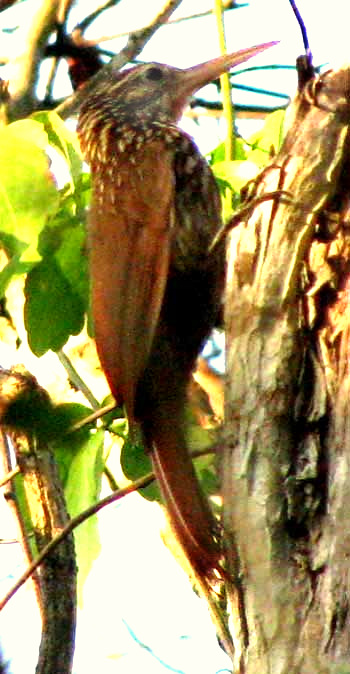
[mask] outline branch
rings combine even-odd
[[[68,433],[72,433],[88,425],[107,414],[117,408],[117,404],[114,402],[97,409],[89,415],[81,420],[75,423],[68,431]]]
[[[73,658],[76,615],[76,578],[77,574],[73,536],[69,535],[62,546],[46,554],[39,577],[40,605],[42,620],[42,633],[36,674],[44,674],[48,672],[70,672]],[[12,435],[17,460],[21,470],[26,500],[33,529],[36,546],[39,552],[44,549],[59,531],[63,531],[69,520],[58,470],[52,452],[42,438],[30,438],[24,433]]]
[[[16,0],[0,0],[0,12],[1,12],[7,9],[14,4],[15,4]]]
[[[20,530],[21,542],[27,558],[31,561],[33,557],[33,549],[40,552],[52,539],[58,531],[62,531],[68,522],[68,517],[62,487],[53,455],[49,448],[45,439],[45,428],[41,429],[43,419],[49,415],[51,403],[46,392],[37,383],[35,379],[21,368],[14,368],[10,371],[1,370],[0,375],[0,414],[1,422],[7,430],[7,435],[2,435],[4,446],[11,439],[18,466],[21,472],[21,480],[12,479],[11,488],[11,501],[15,507],[15,516]],[[64,544],[56,552],[46,555],[40,574],[35,574],[35,585],[42,617],[42,633],[37,674],[48,672],[70,672],[74,649],[75,620],[76,610],[76,570],[73,537],[69,535]],[[6,473],[11,469],[6,458],[6,446],[3,452]],[[25,409],[30,413],[31,424],[26,423]],[[33,546],[28,543],[31,534],[33,538]]]
[[[180,23],[210,16],[213,14],[213,9],[203,11],[185,15],[170,19],[167,22],[168,25],[174,25]],[[101,38],[98,42],[102,42],[129,36],[130,31],[126,32],[123,32]],[[239,6],[228,6],[228,3],[222,0],[223,11],[227,12],[228,11],[239,8]]]
[[[6,475],[0,482],[0,488],[4,486],[13,479],[16,475],[20,473],[20,470],[18,466],[16,466],[16,467],[9,471]]]
[[[349,430],[343,435],[330,416],[331,396],[327,395],[325,380],[330,380],[330,360],[319,363],[327,330],[327,313],[337,290],[345,291],[346,303],[341,306],[341,321],[348,311],[348,289],[336,275],[339,268],[349,278],[348,222],[349,186],[348,180],[350,128],[349,69],[345,67],[314,79],[297,95],[288,112],[286,133],[281,150],[256,181],[256,197],[261,198],[269,192],[282,190],[293,195],[293,199],[261,202],[234,233],[230,242],[226,295],[228,386],[226,390],[226,448],[223,454],[223,487],[225,536],[229,569],[241,583],[238,619],[231,621],[240,661],[234,663],[239,671],[258,672],[319,672],[328,670],[330,624],[334,609],[348,592],[348,576],[340,570],[349,553],[348,515],[349,509]],[[347,389],[341,392],[344,409],[343,424],[348,430],[349,383],[347,379]],[[327,211],[337,216],[336,225],[326,229]],[[328,260],[319,256],[315,265],[315,251],[323,248],[327,249]],[[345,622],[335,629],[335,640],[348,628]],[[335,521],[340,523],[341,533],[337,547]],[[315,330],[319,330],[323,345],[315,340]],[[338,332],[331,336],[332,345],[339,342]],[[339,205],[346,206],[343,223]],[[327,446],[327,435],[333,445]],[[332,642],[332,653],[338,652]]]
[[[82,34],[95,20],[102,12],[119,3],[121,0],[107,0],[106,2],[95,9],[92,13],[88,15],[74,28],[73,32],[77,31]]]
[[[78,526],[87,520],[91,516],[96,514],[104,507],[140,489],[148,486],[155,479],[153,473],[149,473],[132,484],[107,496],[78,515],[70,520],[67,526],[46,545],[38,556],[25,571],[9,591],[0,602],[0,612],[8,602],[44,561],[47,555],[51,554],[62,541]]]
[[[35,107],[36,98],[35,93],[42,57],[43,49],[46,44],[48,38],[54,27],[57,20],[57,15],[60,5],[60,0],[43,0],[37,12],[34,14],[30,25],[25,28],[19,37],[18,43],[22,45],[21,53],[14,58],[10,64],[10,86],[11,100],[9,104],[9,117],[13,119],[23,117],[31,113]]]
[[[155,479],[154,473],[152,471],[126,487],[113,492],[74,517],[69,522],[41,551],[37,558],[32,562],[13,586],[0,602],[0,612],[8,602],[44,561],[47,555],[51,554],[60,543],[81,524],[90,517],[97,514],[103,508],[121,499],[130,494],[145,488],[151,484]],[[223,451],[221,446],[216,446],[201,450],[196,450],[191,453],[192,458],[196,458]]]
[[[69,379],[74,387],[81,391],[90,404],[93,409],[99,411],[100,405],[98,401],[95,397],[92,392],[82,379],[69,358],[61,348],[56,354],[61,364],[62,364],[68,375]]]
[[[70,10],[75,1],[76,0],[60,0],[60,5],[57,12],[57,22],[63,25],[66,23],[68,16]]]
[[[78,109],[82,101],[89,92],[94,89],[106,71],[119,70],[125,65],[136,58],[140,54],[144,47],[161,25],[165,23],[178,6],[180,5],[182,0],[169,0],[161,13],[157,15],[153,21],[147,26],[130,34],[126,45],[103,69],[103,75],[99,72],[91,78],[83,88],[71,96],[63,103],[56,108],[56,112],[64,119],[75,113]]]

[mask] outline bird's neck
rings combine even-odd
[[[143,115],[137,110],[131,115],[114,113],[106,107],[102,106],[98,111],[91,107],[83,108],[80,117],[78,131],[82,148],[88,162],[92,165],[110,163],[112,156],[127,156],[130,161],[146,143],[161,139],[167,147],[173,147],[179,149],[193,143],[192,139],[179,128],[175,122],[167,120],[160,115],[153,118]]]

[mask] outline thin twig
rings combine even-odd
[[[75,0],[61,0],[60,5],[57,12],[57,20],[60,24],[64,25],[66,24],[69,12]]]
[[[94,89],[102,77],[103,78],[106,72],[118,70],[134,59],[140,54],[144,47],[161,25],[165,24],[171,15],[180,4],[182,0],[169,0],[160,14],[158,14],[152,22],[147,26],[130,34],[126,46],[107,64],[95,75],[90,79],[82,89],[76,92],[56,108],[56,112],[63,118],[67,118],[78,110],[82,100],[86,97],[87,93]]]
[[[62,349],[57,352],[57,356],[67,373],[70,380],[75,387],[82,392],[94,410],[99,410],[100,405],[98,401],[93,394],[89,388],[82,379],[70,360]]]
[[[5,596],[0,602],[0,611],[4,608],[7,603],[42,563],[47,555],[53,551],[62,540],[78,526],[91,516],[95,514],[104,507],[140,489],[148,486],[155,479],[152,472],[132,484],[109,495],[75,517],[71,519],[67,526],[43,548],[41,552],[35,560],[31,563]]]
[[[52,94],[55,80],[59,63],[59,59],[56,57],[52,57],[51,62],[50,68],[45,89],[44,101],[48,101],[52,100]]]
[[[71,433],[81,429],[83,427],[95,421],[110,412],[117,408],[117,404],[114,402],[98,409],[94,412],[89,415],[76,423],[68,429],[68,433]]]
[[[150,485],[155,479],[154,473],[152,472],[135,481],[130,485],[124,488],[119,489],[91,506],[75,517],[71,519],[64,529],[46,545],[38,556],[28,567],[0,602],[0,612],[8,602],[20,588],[31,576],[42,563],[47,555],[51,553],[62,541],[68,535],[76,528],[90,517],[98,513],[102,508],[123,498],[126,496]],[[212,447],[202,450],[196,450],[191,454],[192,458],[196,458],[214,453],[219,449],[216,447]]]
[[[29,540],[25,518],[18,502],[18,495],[15,483],[10,483],[6,480],[4,486],[4,496],[13,516],[17,531],[17,539],[21,546],[25,564],[31,565],[33,558],[31,545]],[[2,428],[0,431],[0,448],[2,463],[7,476],[17,470],[16,474],[20,472],[20,467],[16,466],[13,470],[9,471],[12,464],[12,450],[11,441],[9,436]],[[32,577],[32,583],[35,596],[39,607],[41,606],[40,597],[40,584],[37,572],[34,570]]]
[[[110,489],[114,492],[118,490],[118,485],[112,472],[105,463],[103,470],[104,475],[106,478],[108,482],[109,486]]]
[[[225,161],[229,162],[234,158],[235,154],[234,121],[234,112],[231,94],[231,86],[229,73],[223,73],[220,78],[222,93],[224,118],[226,122],[225,153]],[[220,52],[223,56],[227,51],[226,46],[225,29],[224,25],[222,0],[214,0],[214,11],[216,20],[219,42]],[[228,187],[225,191],[224,208],[224,212],[231,210],[232,196],[231,189]]]
[[[7,474],[0,482],[0,488],[4,486],[18,474],[20,473],[20,470],[18,466],[17,466],[14,468],[9,472]]]
[[[78,24],[76,26],[72,32],[78,31],[83,34],[84,32],[100,15],[104,11],[117,4],[121,1],[119,0],[107,0],[106,2],[95,9],[92,13],[87,16]]]
[[[186,15],[175,18],[172,18],[167,21],[165,25],[173,25],[187,21],[194,20],[205,17],[213,15],[213,9],[200,12]],[[130,31],[123,31],[125,32],[118,33],[111,36],[107,36],[100,39],[99,42],[112,40],[113,39],[118,39],[126,36],[130,34]],[[230,11],[238,7],[227,7],[223,6],[223,11]]]
[[[31,113],[36,103],[36,89],[42,57],[43,50],[57,20],[57,14],[60,4],[59,0],[42,0],[42,2],[37,4],[37,9],[34,13],[28,26],[24,25],[20,41],[21,47],[15,58],[11,60],[11,99],[9,103],[10,118],[19,118]]]

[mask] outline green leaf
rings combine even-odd
[[[72,177],[75,186],[80,179],[82,168],[82,161],[79,143],[76,133],[70,131],[61,118],[54,112],[40,111],[31,117],[42,125],[47,135],[49,144],[57,150],[65,159],[68,165],[69,171]]]
[[[143,477],[153,471],[151,459],[149,457],[145,452],[141,444],[136,442],[134,443],[128,438],[123,445],[121,453],[121,467],[126,477],[130,480],[134,481]],[[161,500],[158,485],[157,487],[156,481],[147,487],[139,490],[142,496],[143,496],[149,500]]]
[[[40,356],[50,350],[57,351],[63,347],[70,335],[77,335],[82,330],[84,323],[84,305],[74,288],[69,284],[55,258],[46,258],[27,274],[25,289],[24,323],[28,334],[29,346],[35,355]]]
[[[48,160],[42,148],[47,142],[47,137],[40,124],[32,120],[24,120],[10,125],[0,131],[0,240],[9,257],[16,256],[21,262],[32,263],[38,261],[40,257],[37,248],[39,235],[51,215],[56,212],[59,200],[57,188],[49,172]],[[15,274],[16,266],[11,271]]]
[[[246,184],[249,181],[255,178],[259,172],[257,165],[251,161],[239,161],[237,160],[228,162],[224,161],[215,163],[212,167],[215,177],[220,181],[224,181],[228,183],[233,190],[235,192],[239,194],[241,190]]]
[[[249,142],[252,148],[251,150],[247,152],[247,159],[261,167],[266,165],[270,158],[272,156],[277,153],[281,145],[283,138],[283,127],[285,114],[285,110],[277,110],[267,116],[263,128],[250,137]]]
[[[85,230],[80,226],[71,228],[63,232],[61,244],[55,255],[56,260],[64,277],[81,301],[85,311],[87,310],[89,299],[89,279],[87,255],[85,253]]]
[[[126,439],[128,432],[128,424],[123,408],[118,406],[106,414],[100,419],[102,423],[104,428],[113,433],[119,437]],[[105,397],[101,403],[101,408],[102,408],[115,402],[114,397],[110,394]]]
[[[225,161],[226,154],[225,147],[225,142],[222,142],[211,152],[207,155],[209,159],[209,164],[212,165],[216,163]],[[239,137],[235,137],[234,148],[234,160],[242,160],[246,159],[245,141]]]
[[[200,483],[205,494],[209,495],[217,495],[220,491],[220,481],[218,476],[216,472],[212,466],[209,468],[203,468],[199,474]]]
[[[60,268],[63,275],[73,291],[80,299],[86,311],[89,304],[89,283],[88,262],[86,248],[86,233],[85,226],[76,215],[76,205],[71,193],[66,196],[65,190],[61,190],[62,202],[58,211],[41,233],[38,248],[39,252],[43,259],[53,257]]]
[[[75,455],[84,448],[90,437],[91,428],[95,425],[89,424],[73,432],[69,432],[73,425],[87,417],[92,413],[92,409],[79,403],[63,403],[54,407],[54,422],[52,428],[51,436],[49,440],[51,446],[55,454],[55,458],[58,465],[60,476],[63,486],[65,486],[67,481],[70,467]]]
[[[39,125],[34,119],[24,119],[12,123],[3,129],[6,135],[13,136],[16,140],[20,140],[32,143],[43,151],[47,147],[48,139],[47,134],[40,123]]]
[[[20,513],[24,529],[27,536],[27,542],[34,559],[38,554],[37,545],[33,533],[34,525],[32,520],[25,489],[23,475],[20,473],[14,477],[14,495],[18,509]]]
[[[204,428],[199,424],[195,415],[190,405],[186,405],[186,423],[185,427],[186,441],[187,446],[190,452],[199,451],[203,451],[211,448],[217,442],[218,434],[218,428]],[[204,492],[208,495],[218,493],[219,483],[215,468],[215,455],[212,453],[207,453],[194,459],[194,465],[197,476]]]
[[[104,431],[98,430],[91,433],[88,440],[75,455],[71,463],[65,489],[65,494],[68,512],[72,518],[77,515],[98,501],[100,495],[103,466],[103,454]],[[98,521],[95,514],[74,530],[74,534],[79,572],[78,579],[78,594],[81,605],[82,601],[82,588],[94,561],[98,557],[101,548],[98,527]]]
[[[0,299],[3,298],[10,283],[12,279],[16,276],[24,275],[30,271],[35,264],[32,262],[25,262],[21,261],[19,254],[15,254],[9,261],[1,271],[0,274]],[[1,232],[0,234],[0,240],[1,238]]]

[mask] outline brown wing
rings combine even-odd
[[[152,342],[162,303],[168,271],[172,232],[171,227],[173,192],[172,156],[159,141],[144,146],[138,153],[136,163],[118,158],[118,165],[100,166],[94,177],[94,192],[90,216],[89,233],[93,308],[96,342],[100,359],[113,393],[118,403],[125,402],[129,420],[132,420],[136,386],[144,370]]]

